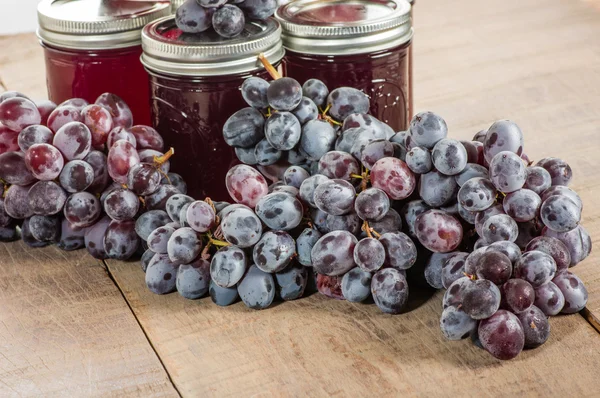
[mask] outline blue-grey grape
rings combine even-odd
[[[448,176],[436,171],[432,171],[421,176],[419,187],[419,195],[426,204],[432,207],[439,207],[448,203],[455,198],[459,188],[453,176]]]
[[[496,154],[505,151],[513,152],[519,156],[523,153],[524,139],[523,134],[518,126],[513,122],[509,120],[500,120],[491,125],[486,134],[483,142],[485,159],[490,162]]]
[[[213,8],[204,8],[194,0],[187,0],[176,10],[175,21],[178,28],[187,33],[197,33],[204,32],[212,26],[212,17],[214,10]]]
[[[300,121],[291,112],[276,112],[271,115],[266,122],[265,127],[265,136],[266,138],[273,148],[283,151],[293,149],[300,141],[302,129]]]
[[[238,5],[247,13],[249,18],[252,19],[264,20],[272,16],[277,8],[277,0],[245,0]]]
[[[303,125],[311,120],[316,120],[319,115],[319,111],[317,105],[313,101],[313,100],[305,96],[304,96],[299,104],[292,112],[299,122]]]
[[[478,322],[465,313],[463,310],[454,306],[448,306],[443,311],[440,320],[440,328],[445,338],[449,340],[460,340],[465,338],[476,332],[478,324]]]
[[[167,252],[172,262],[179,264],[188,264],[194,261],[200,254],[202,247],[202,242],[198,237],[197,233],[191,228],[187,227],[182,227],[174,232],[168,242],[167,248]]]
[[[490,162],[489,173],[490,179],[494,184],[498,190],[505,193],[509,193],[517,190],[523,187],[527,177],[526,168],[520,157],[512,152],[505,151],[497,153]]]
[[[302,88],[298,82],[294,79],[289,77],[285,77],[272,81],[267,91],[267,96],[269,104],[272,108],[278,111],[291,111],[297,107],[302,100]]]
[[[438,171],[446,175],[456,175],[463,171],[468,162],[467,153],[463,145],[459,141],[452,139],[444,138],[437,142],[433,148],[431,157],[433,164]]]
[[[235,286],[242,278],[246,272],[247,262],[245,252],[237,246],[227,246],[220,249],[213,255],[210,266],[210,273],[213,281],[221,287],[226,288]]]
[[[146,285],[150,291],[156,294],[167,294],[176,290],[176,278],[179,265],[176,263],[171,261],[167,254],[155,254],[147,267],[145,277]]]
[[[302,127],[302,133],[299,146],[302,152],[307,158],[313,161],[317,161],[326,153],[330,151],[336,140],[336,134],[334,129],[331,124],[323,120],[311,120]]]
[[[355,267],[342,276],[341,286],[344,297],[351,302],[362,302],[371,296],[371,286],[372,274],[358,267]]]
[[[299,191],[300,198],[311,207],[315,208],[317,207],[314,200],[314,193],[316,188],[321,184],[329,180],[329,178],[320,174],[316,174],[311,176],[302,182]]]
[[[550,334],[550,325],[547,317],[537,306],[532,306],[530,309],[517,315],[517,316],[521,323],[524,333],[524,348],[536,348],[546,342]]]
[[[119,188],[108,194],[103,202],[103,206],[106,213],[111,219],[119,221],[129,220],[133,220],[138,212],[140,205],[139,198],[131,190],[124,188]]]
[[[183,194],[175,194],[168,199],[166,205],[166,211],[172,221],[178,222],[182,221],[180,215],[183,208],[186,204],[189,205],[195,200],[191,197]],[[187,222],[187,209],[185,216]]]
[[[275,296],[275,283],[273,275],[260,270],[256,265],[251,265],[246,274],[238,285],[238,294],[246,306],[252,309],[264,309],[270,306]]]
[[[349,87],[340,87],[329,93],[328,100],[328,105],[331,105],[329,112],[331,116],[337,120],[342,121],[348,116],[355,113],[364,114],[368,113],[370,104],[369,98],[364,93],[357,89]]]
[[[376,305],[385,313],[398,314],[405,308],[408,301],[409,293],[409,287],[405,277],[399,270],[392,268],[386,268],[378,271],[373,277],[371,284],[371,292]]]
[[[369,272],[376,272],[383,266],[386,258],[386,252],[382,243],[378,240],[374,238],[364,238],[357,243],[354,249],[354,262],[363,270]]]
[[[352,209],[353,211],[356,194],[355,188],[347,181],[339,179],[333,179],[324,182],[317,186],[314,192],[314,200],[317,207],[329,214],[334,215],[343,215],[349,213]]]
[[[490,180],[480,177],[476,177],[469,180],[460,187],[457,198],[461,206],[468,211],[482,211],[492,206],[496,198],[496,189]]]
[[[256,145],[254,154],[258,165],[267,166],[272,165],[278,162],[282,155],[282,151],[275,148],[271,145],[267,139],[263,139]]]
[[[59,217],[51,216],[33,215],[29,220],[29,229],[33,237],[38,241],[55,243],[59,241],[61,230],[61,223]]]
[[[322,236],[322,235],[318,230],[311,228],[305,228],[296,240],[297,251],[298,257],[298,262],[305,266],[312,266],[311,252],[313,247]]]
[[[457,280],[463,277],[465,272],[465,263],[469,253],[461,252],[455,252],[443,263],[441,277],[443,287],[447,289]]]
[[[112,220],[105,232],[104,241],[104,250],[109,258],[119,260],[127,260],[135,254],[139,246],[140,242],[135,230],[135,221],[131,220],[118,221]]]
[[[578,276],[568,271],[566,271],[557,275],[552,281],[559,288],[563,295],[565,302],[563,307],[560,313],[571,314],[581,311],[587,303],[588,297],[588,292],[584,284]]]
[[[283,192],[275,192],[266,195],[259,200],[255,208],[256,214],[269,228],[280,230],[290,230],[298,226],[302,220],[303,212],[302,204],[298,199]]]
[[[224,237],[228,242],[240,247],[245,248],[252,247],[258,242],[262,235],[262,226],[260,220],[252,210],[243,207],[235,209],[225,216],[223,217],[221,226]]]
[[[486,179],[488,178],[488,169],[478,164],[471,163],[467,163],[463,171],[458,174],[454,177],[457,184],[461,187],[468,181],[473,178],[479,177]]]
[[[542,204],[540,210],[540,216],[544,224],[549,228],[557,232],[567,232],[577,227],[581,218],[581,210],[574,201],[565,196],[554,195],[547,198]]]
[[[329,151],[321,157],[318,163],[318,173],[332,179],[341,179],[351,181],[354,177],[352,176],[360,173],[359,165],[356,159],[348,153],[339,151]]]
[[[226,143],[230,146],[248,148],[254,146],[264,137],[264,127],[265,121],[264,117],[260,111],[251,107],[247,107],[235,112],[225,123],[223,127],[223,135]]]
[[[385,260],[384,265],[390,267],[400,270],[406,270],[413,266],[417,258],[417,250],[415,245],[411,239],[405,234],[401,232],[389,232],[381,235],[379,242],[384,246],[385,252]]]
[[[333,231],[321,237],[312,248],[311,253],[311,257],[314,269],[317,273],[329,276],[335,276],[342,275],[351,269],[355,266],[353,255],[355,247],[358,241],[354,235],[347,231]]]
[[[541,203],[541,198],[534,191],[527,189],[520,189],[506,195],[503,202],[503,207],[506,214],[512,217],[516,222],[524,222],[533,220],[539,213]]]
[[[556,238],[548,236],[539,236],[530,241],[527,245],[526,251],[541,251],[551,256],[555,261],[557,268],[557,272],[561,272],[568,269],[571,263],[571,255],[568,248],[563,242]]]
[[[267,231],[253,248],[253,257],[255,265],[264,272],[274,273],[282,271],[290,262],[296,254],[296,244],[293,238],[285,231]]]
[[[35,214],[43,215],[47,216],[59,213],[62,209],[67,199],[67,194],[55,181],[39,181],[33,184],[27,193],[27,204],[30,210]],[[10,218],[4,209],[4,201],[0,200],[2,209],[0,212],[4,216],[0,215],[0,219],[6,220]],[[6,221],[0,223],[1,226],[6,226]]]
[[[417,199],[408,202],[402,207],[401,212],[403,218],[406,225],[407,230],[407,234],[413,238],[417,238],[416,237],[415,225],[417,216],[431,208],[421,199]]]
[[[562,292],[556,284],[552,282],[549,282],[535,289],[535,300],[534,304],[547,316],[554,316],[559,314],[563,309],[565,302],[565,298]]]
[[[135,231],[142,240],[147,241],[151,232],[157,228],[165,225],[172,221],[166,212],[162,210],[152,210],[142,214],[136,221]]]
[[[211,299],[216,305],[221,306],[228,306],[236,302],[239,297],[237,288],[236,286],[232,287],[224,288],[217,285],[214,281],[210,281],[209,292]]]
[[[530,283],[534,288],[542,285],[552,280],[556,273],[557,269],[555,261],[549,254],[539,251],[533,251],[525,252],[516,263],[514,271],[515,277],[523,279]]]
[[[308,273],[306,268],[300,265],[294,264],[275,274],[275,279],[277,283],[279,296],[284,300],[288,301],[297,299],[303,296],[305,290],[308,282]]]
[[[487,242],[491,243],[504,240],[515,242],[519,234],[518,225],[511,217],[505,214],[500,214],[489,217],[482,226],[482,236]]]
[[[181,296],[188,299],[198,299],[204,296],[208,293],[211,279],[209,270],[210,266],[209,262],[203,259],[199,258],[190,264],[183,264],[178,267],[176,281],[176,289]]]
[[[166,254],[167,252],[167,246],[170,239],[176,229],[172,227],[166,226],[161,226],[154,230],[149,236],[147,242],[148,248],[155,253]]]
[[[471,318],[479,320],[489,318],[499,309],[501,300],[501,293],[497,286],[491,281],[483,279],[478,279],[468,285],[463,295],[462,308]]]
[[[284,182],[286,185],[294,187],[299,189],[304,181],[305,180],[310,177],[310,173],[303,168],[299,166],[291,166],[284,172]]]
[[[212,17],[212,25],[215,31],[221,36],[227,38],[232,38],[238,36],[244,30],[245,24],[245,17],[243,11],[236,6],[230,4],[226,4],[219,8],[215,11]]]
[[[336,216],[332,215],[327,215],[326,224],[328,231],[336,231],[341,230],[348,231],[355,235],[359,235],[362,225],[362,221],[356,213],[352,212],[345,215]]]
[[[267,97],[267,91],[270,83],[263,79],[258,77],[253,76],[246,79],[243,83],[241,88],[242,96],[248,105],[254,108],[261,109],[266,109],[269,105]]]
[[[321,80],[315,79],[308,79],[302,87],[303,95],[309,98],[318,106],[324,108],[327,104],[327,98],[329,94],[329,91],[327,87]]]
[[[428,150],[420,147],[415,147],[406,154],[406,162],[409,168],[415,173],[420,174],[424,174],[430,172],[433,166],[431,154]]]
[[[410,135],[417,145],[431,150],[438,142],[446,137],[448,133],[448,129],[445,120],[438,115],[432,112],[421,112],[413,117],[410,123]]]
[[[389,198],[385,192],[377,188],[368,188],[357,195],[354,205],[355,210],[357,214],[362,220],[371,221],[379,221],[388,213],[391,204]]]

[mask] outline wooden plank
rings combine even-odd
[[[8,89],[22,92],[34,100],[45,99],[47,98],[43,52],[37,38],[34,34],[22,34],[11,36],[0,36],[0,73],[0,77]]]
[[[84,251],[63,252],[53,247],[32,250],[20,242],[0,245],[0,397],[55,396],[119,396],[178,396],[160,362],[120,293],[101,265]]]

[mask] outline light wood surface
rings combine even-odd
[[[580,315],[552,317],[552,333],[548,343],[509,362],[498,362],[468,341],[445,342],[439,331],[440,293],[409,313],[398,316],[383,315],[376,307],[329,300],[317,295],[260,312],[249,310],[240,303],[228,308],[215,307],[209,299],[187,301],[177,295],[155,296],[145,288],[143,274],[136,263],[107,262],[117,288],[96,261],[81,252],[66,254],[54,249],[28,250],[20,243],[0,245],[0,396],[156,396],[176,394],[157,358],[156,353],[182,396],[428,396],[598,396],[596,385],[600,371],[600,337]],[[466,0],[456,1],[422,0],[415,6],[415,110],[433,110],[446,117],[453,138],[467,139],[499,118],[515,119],[526,134],[526,152],[535,160],[548,156],[564,157],[576,173],[572,186],[584,200],[584,223],[597,247],[600,234],[600,41],[600,0]],[[42,53],[33,34],[0,39],[0,75],[8,86],[40,99],[45,94]],[[588,286],[590,311],[600,317],[600,255],[595,252],[574,270]],[[119,294],[117,287],[122,291],[133,313]]]

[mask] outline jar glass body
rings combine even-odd
[[[70,98],[82,98],[91,103],[95,102],[98,96],[107,92],[113,93],[124,99],[131,109],[134,117],[134,123],[148,125],[150,121],[150,94],[148,84],[148,75],[140,61],[142,50],[141,45],[117,49],[95,50],[77,50],[56,48],[47,44],[42,43],[45,53],[46,76],[49,99],[58,104]]]
[[[371,97],[371,114],[390,125],[395,131],[406,130],[412,113],[411,104],[412,92],[410,88],[411,82],[409,63],[409,50],[412,44],[409,42],[397,47],[372,53],[349,55],[315,55],[299,53],[288,48],[283,63],[286,76],[294,78],[302,84],[310,78],[320,79],[332,90],[339,87],[348,86],[360,89]]]
[[[229,169],[239,162],[232,147],[225,143],[222,132],[223,125],[232,114],[241,109],[248,106],[242,97],[240,88],[244,80],[251,76],[258,76],[269,80],[268,74],[264,69],[252,73],[204,77],[167,76],[150,71],[152,125],[163,137],[166,148],[171,147],[175,148],[175,155],[170,159],[172,171],[181,175],[187,183],[189,195],[197,199],[208,197],[214,200],[227,201],[231,199],[225,186],[225,177]]]

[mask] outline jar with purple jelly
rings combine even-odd
[[[296,0],[279,8],[275,15],[283,29],[282,37],[286,53],[283,63],[285,75],[297,79],[302,85],[307,79],[316,78],[322,80],[331,90],[343,86],[356,87],[371,97],[371,114],[388,124],[396,131],[406,130],[412,114],[412,97],[409,52],[413,35],[411,16],[411,5],[405,0]]]
[[[224,124],[233,113],[247,106],[241,94],[240,87],[245,79],[252,76],[268,79],[269,75],[257,57],[261,52],[271,64],[278,66],[284,54],[279,23],[273,19],[249,22],[240,36],[232,39],[224,39],[212,30],[197,34],[187,34],[178,29],[172,16],[150,23],[142,32],[143,55],[141,59],[150,76],[152,124],[161,134],[167,147],[174,147],[175,155],[170,159],[172,171],[181,175],[187,183],[189,195],[198,198],[210,197],[215,200],[226,200],[230,199],[224,183],[227,171],[238,162],[233,149],[224,141],[222,130]]]

